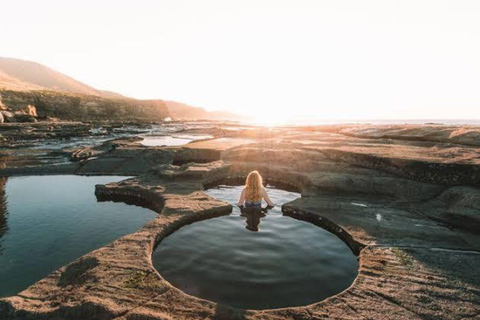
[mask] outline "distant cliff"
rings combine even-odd
[[[169,117],[173,120],[248,120],[248,118],[227,112],[209,112],[202,108],[194,107],[179,102],[156,100],[138,100],[125,97],[117,93],[96,89],[59,72],[35,62],[11,58],[0,58],[0,93],[3,97],[3,103],[15,110],[22,109],[30,104],[36,107],[39,118],[50,116],[59,118],[63,120],[125,120],[158,121]]]
[[[94,120],[117,120],[160,121],[171,116],[164,101],[160,100],[139,100],[127,98],[108,98],[91,95],[72,94],[60,92],[41,90],[43,91],[26,91],[0,90],[3,104],[14,110],[22,109],[29,105],[35,105],[39,118],[50,116],[51,117],[57,117],[63,120],[83,121]]]

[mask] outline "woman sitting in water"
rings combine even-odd
[[[245,205],[246,208],[255,208],[253,207],[261,208],[262,198],[266,201],[269,207],[273,207],[274,205],[270,198],[268,196],[266,190],[263,186],[262,178],[258,171],[255,170],[249,173],[246,180],[245,187],[242,191],[240,198],[237,204],[239,206]]]

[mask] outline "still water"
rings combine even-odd
[[[345,243],[336,236],[317,226],[282,215],[281,205],[301,196],[299,194],[268,187],[268,194],[277,206],[265,213],[241,213],[237,206],[230,215],[198,222],[183,227],[161,241],[152,257],[154,265],[165,279],[188,294],[235,307],[249,309],[258,309],[305,305],[319,301],[342,291],[350,286],[357,274],[358,262],[356,257]],[[213,197],[235,204],[243,187],[232,187],[222,186],[206,191]]]
[[[0,178],[0,297],[15,294],[62,266],[95,249],[103,246],[124,235],[132,233],[142,227],[146,222],[155,218],[156,213],[147,209],[127,205],[122,203],[98,202],[94,194],[95,185],[122,180],[128,177],[112,176],[94,177],[72,176],[30,176],[26,177]]]
[[[210,135],[178,135],[174,136],[162,135],[146,135],[140,143],[145,146],[177,146],[186,144],[196,140],[211,139],[214,137]]]

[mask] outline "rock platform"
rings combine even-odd
[[[0,170],[0,175],[69,173],[76,174],[131,175],[135,177],[119,182],[96,186],[95,192],[99,201],[117,201],[143,206],[158,212],[158,217],[134,233],[123,237],[78,259],[54,272],[15,296],[0,299],[0,319],[113,319],[120,320],[181,319],[273,319],[480,319],[480,128],[433,125],[370,126],[362,125],[268,128],[255,127],[238,130],[218,130],[214,138],[175,147],[145,147],[135,138],[118,139],[70,152],[74,162],[65,165],[6,168]],[[314,224],[335,234],[346,243],[359,258],[359,274],[349,288],[339,294],[307,306],[267,310],[239,310],[187,295],[167,282],[152,266],[151,254],[162,239],[184,225],[231,213],[232,205],[206,195],[204,189],[215,185],[240,182],[253,169],[259,170],[267,182],[282,188],[298,190],[303,196],[282,206],[285,215]]]

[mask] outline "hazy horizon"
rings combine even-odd
[[[284,122],[289,119],[354,120],[417,119],[438,120],[479,118],[480,89],[480,1],[340,1],[330,2],[308,1],[156,1],[137,1],[133,4],[121,1],[85,1],[77,5],[57,0],[39,2],[21,0],[3,5],[0,23],[2,44],[1,56],[38,62],[98,89],[113,91],[133,98],[174,100],[210,110],[221,110],[250,115],[266,122]]]

